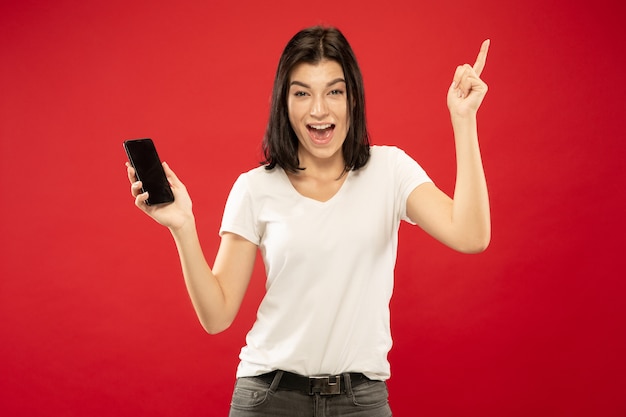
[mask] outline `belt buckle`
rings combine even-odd
[[[336,376],[320,377],[309,377],[309,391],[310,395],[317,393],[321,395],[336,395],[341,394],[341,376],[335,375]]]

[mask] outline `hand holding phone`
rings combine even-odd
[[[147,205],[154,205],[174,202],[174,196],[164,171],[162,164],[152,140],[148,138],[138,139],[126,140],[123,144],[130,163],[135,171],[137,179],[142,182],[142,192],[148,192]]]

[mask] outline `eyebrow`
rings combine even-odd
[[[326,87],[329,87],[341,82],[346,83],[344,78],[337,78],[327,83]],[[311,88],[311,86],[305,83],[295,80],[289,84],[290,86],[295,85],[300,86],[304,88]]]

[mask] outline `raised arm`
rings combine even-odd
[[[128,177],[131,183],[131,192],[135,199],[135,205],[159,223],[169,228],[177,247],[184,277],[188,292],[200,322],[207,332],[213,334],[220,332],[229,327],[238,312],[252,274],[257,248],[254,244],[235,234],[225,234],[222,238],[213,269],[210,268],[205,258],[199,241],[192,208],[192,203],[185,186],[165,162],[163,166],[175,197],[175,202],[167,205],[148,206],[145,202],[148,197],[147,193],[141,193],[141,182],[137,181],[133,168],[127,165]]]
[[[487,188],[478,141],[476,114],[488,89],[480,77],[485,65],[490,42],[486,40],[482,45],[474,66],[467,64],[457,67],[452,83],[448,90],[447,99],[455,140],[457,170],[454,194],[452,199],[431,183],[420,185],[410,195],[407,202],[407,215],[427,232],[447,246],[464,253],[476,253],[485,250],[490,241],[491,228],[489,202]]]

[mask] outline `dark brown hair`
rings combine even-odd
[[[366,123],[364,89],[362,75],[353,51],[345,37],[337,28],[317,26],[299,31],[287,44],[279,60],[273,88],[269,120],[263,142],[264,162],[268,171],[278,165],[287,171],[296,172],[301,169],[298,158],[298,139],[289,122],[287,100],[289,79],[292,69],[300,63],[316,64],[324,60],[336,61],[342,68],[346,82],[348,111],[350,123],[346,139],[342,148],[346,171],[359,169],[365,165],[369,158],[370,143]]]

